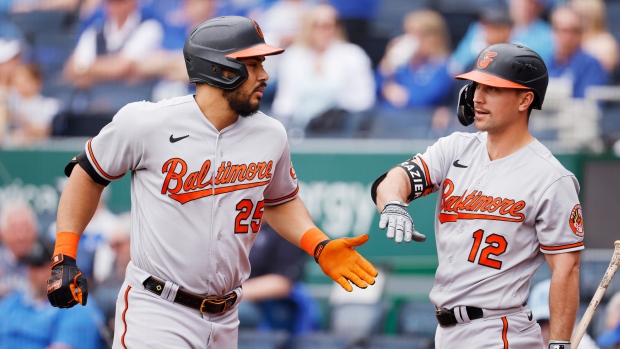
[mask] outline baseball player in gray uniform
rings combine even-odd
[[[153,103],[143,102],[129,104],[120,110],[111,123],[85,145],[85,150],[70,162],[65,171],[70,177],[59,202],[56,242],[51,275],[48,282],[48,298],[53,306],[68,307],[87,302],[87,283],[76,264],[75,255],[81,232],[92,217],[103,187],[131,171],[132,226],[131,233],[131,259],[117,302],[113,348],[205,348],[228,349],[237,347],[238,316],[236,306],[243,294],[241,286],[250,274],[248,254],[264,219],[281,235],[313,256],[324,272],[348,291],[353,290],[350,281],[362,289],[373,283],[378,271],[352,248],[365,243],[369,236],[331,240],[314,225],[298,194],[298,183],[292,164],[285,130],[280,123],[257,111],[268,76],[262,65],[266,55],[280,54],[285,50],[265,44],[259,24],[246,17],[216,17],[201,24],[186,39],[184,55],[190,81],[197,84],[196,94]]]
[[[578,307],[579,263],[584,235],[581,210],[578,198],[579,185],[574,175],[565,169],[544,146],[529,133],[528,122],[531,109],[541,109],[548,82],[547,69],[539,55],[524,46],[509,44],[490,45],[481,52],[473,71],[456,77],[474,82],[461,89],[457,113],[462,125],[474,124],[479,133],[456,133],[440,139],[422,154],[418,154],[378,178],[372,186],[372,197],[381,213],[380,228],[387,229],[387,236],[397,242],[424,241],[426,237],[415,230],[412,219],[407,211],[407,203],[432,192],[439,192],[436,208],[435,231],[439,263],[430,297],[437,310],[436,316],[439,323],[435,338],[436,348],[501,348],[519,349],[544,348],[540,328],[526,304],[532,275],[545,259],[553,272],[550,289],[551,331],[549,349],[570,349],[570,338]]]

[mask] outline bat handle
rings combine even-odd
[[[620,264],[620,240],[614,241],[614,246],[615,246],[613,255],[609,265],[588,307],[571,338],[571,346],[573,349],[577,349],[582,338],[601,300],[603,295],[617,270]]]

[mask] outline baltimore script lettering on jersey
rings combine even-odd
[[[449,179],[444,180],[444,187],[442,196],[441,209],[439,216],[440,223],[451,222],[455,222],[459,219],[476,219],[497,220],[511,222],[522,222],[524,219],[524,214],[520,212],[526,207],[526,203],[522,200],[518,201],[504,198],[484,195],[482,191],[474,190],[468,194],[466,190],[461,196],[455,195],[451,195],[455,188],[454,183]]]
[[[266,185],[269,183],[272,176],[273,161],[244,164],[232,164],[230,161],[221,163],[214,178],[212,177],[206,180],[208,174],[211,167],[211,160],[206,160],[199,171],[193,172],[186,175],[188,166],[185,161],[179,158],[171,158],[165,162],[162,168],[162,173],[166,173],[161,192],[165,196],[169,192],[169,197],[183,204],[192,200],[214,195]],[[260,180],[256,182],[248,182],[256,179]],[[218,186],[222,184],[231,184],[227,186]]]

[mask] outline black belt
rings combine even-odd
[[[237,295],[235,292],[231,292],[223,296],[217,297],[204,297],[179,289],[178,289],[175,297],[174,302],[197,310],[204,314],[221,314],[232,308],[237,299]],[[143,282],[144,287],[151,292],[161,297],[165,284],[166,283],[153,277],[150,277]]]
[[[443,327],[449,327],[458,324],[458,322],[455,314],[454,309],[437,309],[436,312],[436,317],[440,326]],[[479,319],[483,317],[483,311],[481,308],[473,307],[466,306],[467,315],[471,321],[472,320]]]

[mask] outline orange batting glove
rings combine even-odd
[[[353,238],[342,238],[331,240],[322,232],[316,228],[312,228],[305,233],[301,239],[301,248],[314,257],[324,273],[343,287],[346,291],[350,292],[353,290],[350,281],[360,288],[364,288],[375,283],[375,277],[379,274],[373,265],[360,255],[353,247],[360,246],[367,242],[370,237],[366,234]]]

